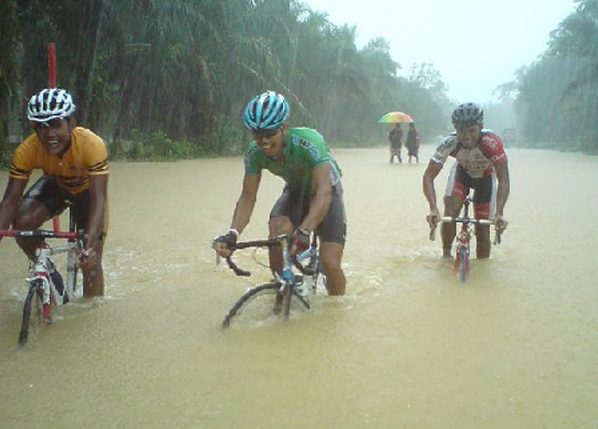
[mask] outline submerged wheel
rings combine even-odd
[[[459,268],[459,272],[460,278],[463,283],[464,281],[465,283],[468,272],[469,264],[469,256],[468,251],[465,247],[461,247],[458,252],[459,262],[460,263]]]
[[[19,345],[23,346],[27,343],[29,336],[29,330],[30,326],[35,327],[35,318],[41,325],[41,317],[42,305],[41,298],[38,292],[38,282],[34,282],[30,286],[27,296],[24,303],[21,328],[19,336]],[[32,321],[32,313],[34,318]]]
[[[302,297],[295,292],[290,295],[290,299],[285,300],[280,291],[280,284],[276,283],[266,283],[249,290],[236,302],[226,316],[221,326],[222,330],[228,328],[234,320],[236,325],[243,322],[253,324],[264,320],[273,315],[280,314],[282,309],[283,314],[286,318],[290,312],[291,304],[293,302],[299,301],[304,308],[309,308],[309,303]]]
[[[239,320],[242,313],[249,319],[260,315],[267,316],[273,314],[276,310],[276,298],[279,294],[279,285],[276,283],[267,283],[248,290],[233,306],[226,316],[221,326],[223,330],[229,327],[233,319]],[[248,303],[255,301],[251,307],[251,312]]]

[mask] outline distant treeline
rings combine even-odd
[[[388,128],[375,122],[388,110],[405,110],[416,117],[424,135],[435,135],[446,128],[446,89],[437,71],[428,64],[413,66],[410,79],[397,77],[398,64],[390,57],[388,43],[382,39],[374,40],[362,49],[357,49],[355,27],[333,25],[324,14],[313,11],[295,0],[144,0],[136,1],[102,0],[3,0],[0,7],[0,149],[6,149],[9,132],[20,134],[25,130],[24,105],[28,97],[48,84],[47,42],[56,42],[58,85],[72,92],[78,107],[78,121],[97,131],[118,150],[131,150],[131,140],[158,135],[157,140],[183,142],[185,153],[237,153],[248,138],[241,121],[242,109],[251,96],[268,89],[277,90],[287,96],[292,108],[291,124],[317,127],[329,141],[366,145],[383,141]]]
[[[531,147],[546,147],[564,150],[579,150],[589,153],[598,153],[598,0],[576,0],[576,11],[564,19],[551,34],[548,50],[533,64],[518,70],[516,81],[503,85],[499,88],[505,96],[515,95],[514,105],[517,116],[519,132],[525,145]]]
[[[375,123],[380,116],[390,110],[404,110],[415,117],[424,141],[447,130],[452,103],[446,97],[447,87],[432,64],[412,65],[408,79],[397,76],[398,63],[390,57],[388,42],[380,37],[359,50],[356,45],[356,28],[331,24],[326,15],[311,10],[297,0],[138,0],[3,0],[0,4],[0,156],[9,152],[9,135],[21,137],[27,130],[23,107],[30,96],[48,84],[47,42],[56,42],[58,85],[71,91],[76,99],[78,121],[102,135],[112,146],[111,151],[134,159],[185,157],[201,155],[238,153],[249,138],[241,123],[241,110],[250,97],[269,88],[283,93],[292,105],[291,124],[316,127],[332,143],[364,146],[384,143],[388,127]],[[519,72],[517,80],[500,88],[505,98],[513,102],[519,115],[518,129],[525,140],[555,147],[596,151],[597,140],[598,66],[598,0],[578,0],[578,10],[564,21],[552,35],[550,48],[537,62]]]

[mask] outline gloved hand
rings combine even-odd
[[[500,234],[507,228],[508,224],[508,222],[501,216],[503,215],[496,215],[494,220],[496,231],[499,235]]]
[[[295,252],[299,253],[304,251],[308,249],[310,245],[310,232],[305,229],[300,227],[296,229],[292,237],[292,245],[295,249]]]
[[[230,254],[232,249],[235,247],[239,233],[234,229],[230,229],[227,234],[220,235],[215,238],[212,243],[213,249],[221,256],[226,257]]]

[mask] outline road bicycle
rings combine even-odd
[[[231,251],[250,248],[268,248],[281,247],[283,256],[283,268],[280,274],[274,273],[275,277],[272,281],[251,288],[240,297],[228,312],[221,325],[222,329],[228,328],[234,320],[238,320],[242,314],[249,313],[248,319],[255,321],[256,317],[260,318],[274,314],[281,314],[285,320],[289,319],[292,307],[297,307],[310,310],[309,296],[315,294],[320,283],[326,286],[325,275],[320,272],[319,255],[317,243],[317,238],[313,238],[310,248],[295,256],[291,256],[288,250],[291,242],[291,237],[286,234],[266,240],[257,240],[237,243]],[[232,253],[226,259],[230,269],[240,276],[250,276],[251,272],[240,269],[232,260]]]
[[[465,282],[470,270],[470,244],[471,240],[474,235],[474,225],[494,225],[494,221],[490,219],[480,219],[469,217],[469,207],[472,200],[471,195],[468,195],[463,203],[462,216],[456,217],[444,216],[440,218],[438,223],[460,223],[461,227],[456,237],[455,252],[455,258],[453,267],[453,271],[458,274],[462,282]],[[501,232],[495,228],[495,235],[494,244],[500,244],[501,240]],[[436,225],[431,228],[430,235],[430,240],[435,240],[435,235]]]
[[[28,287],[28,292],[24,302],[21,327],[19,335],[19,344],[22,346],[26,344],[29,338],[30,329],[36,332],[40,330],[42,324],[52,324],[52,317],[53,307],[65,304],[81,294],[77,283],[78,265],[78,254],[83,247],[83,231],[74,231],[75,225],[73,211],[70,210],[70,231],[60,231],[58,223],[54,223],[54,230],[0,230],[0,237],[21,237],[41,239],[36,243],[35,252],[35,259],[29,262],[29,270],[30,274],[25,280]],[[56,267],[51,256],[67,253],[67,268],[65,280],[54,274]],[[57,246],[50,246],[44,239],[67,239],[67,244]]]

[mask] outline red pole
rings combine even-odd
[[[48,43],[48,86],[51,88],[57,88],[56,77],[56,50],[54,41],[53,42]],[[52,220],[53,225],[53,229],[55,232],[60,230],[60,220],[58,216],[55,216]]]
[[[48,60],[49,82],[49,88],[53,88],[57,87],[56,80],[56,51],[54,42],[50,42],[48,45]]]

